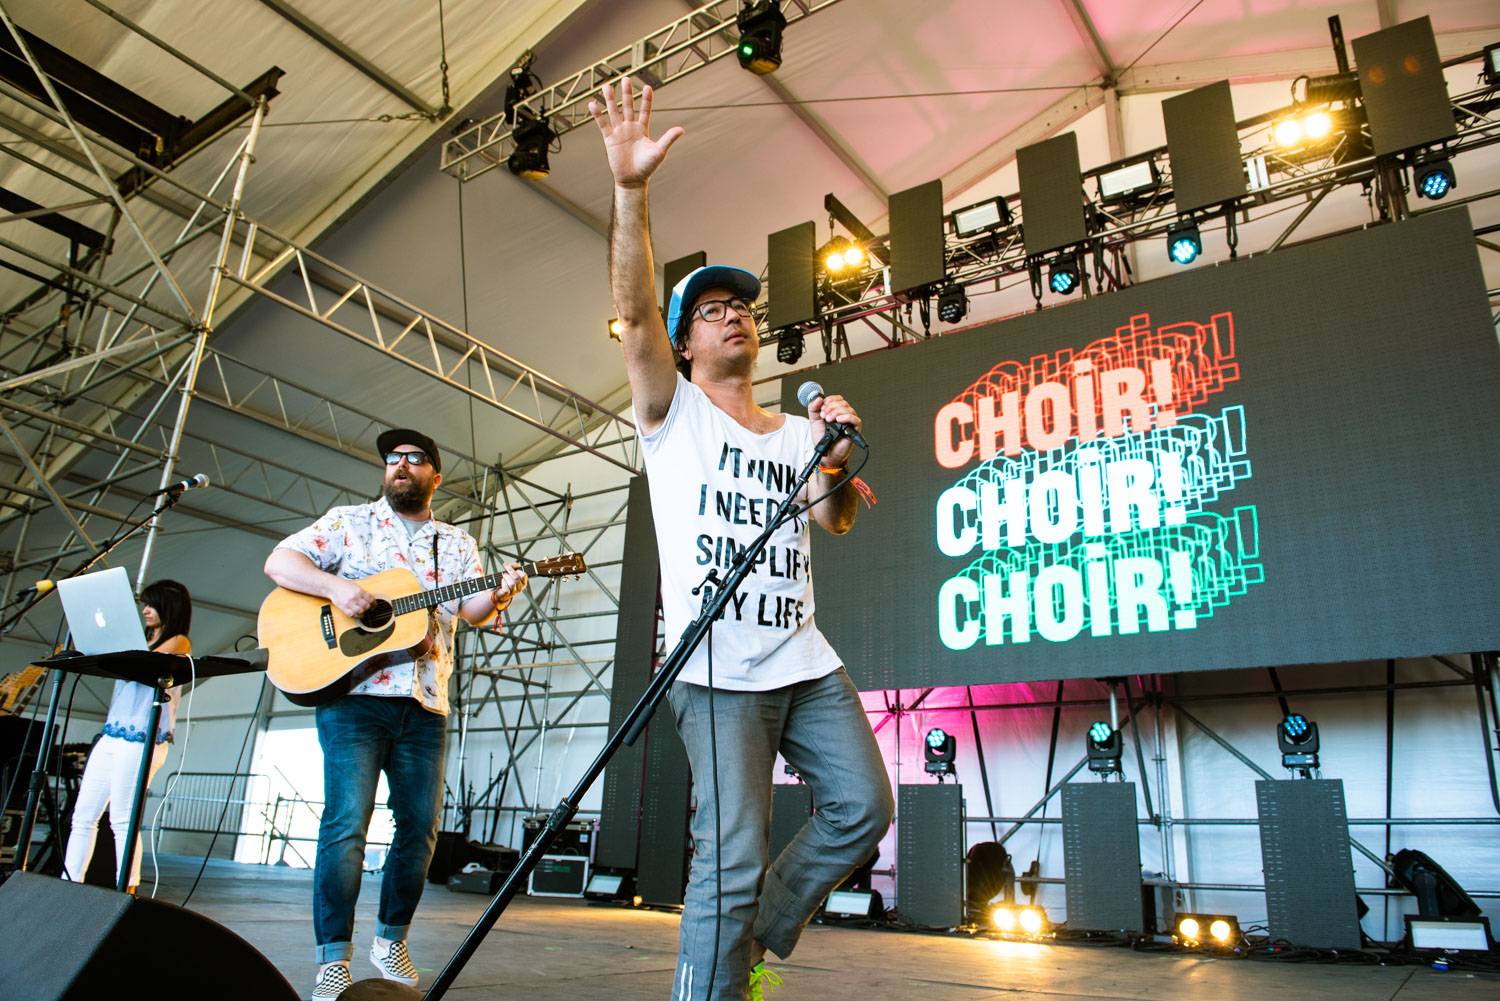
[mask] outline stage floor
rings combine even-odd
[[[1422,968],[1233,961],[1077,945],[1047,946],[812,925],[791,961],[780,965],[786,984],[772,996],[778,1001],[922,997],[928,1001],[976,1001],[1026,999],[1108,1001],[1257,1001],[1274,996],[1310,1001],[1474,1001],[1500,997],[1500,977]],[[674,967],[678,920],[675,914],[587,905],[582,901],[524,897],[517,900],[492,931],[449,995],[455,999],[524,998],[542,1001],[668,1000]],[[305,996],[315,971],[310,912],[310,871],[213,862],[189,906],[232,928],[270,958]],[[429,884],[410,939],[413,960],[428,981],[445,962],[489,899]],[[366,876],[357,917],[355,979],[375,975],[366,958],[378,895],[378,877]],[[180,903],[191,884],[199,859],[164,858],[158,899]],[[150,858],[144,866],[142,893],[151,891]]]

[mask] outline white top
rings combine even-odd
[[[753,434],[713,404],[702,390],[679,375],[671,406],[662,425],[642,438],[658,545],[667,647],[669,652],[702,608],[702,595],[691,594],[713,566],[724,579],[736,552],[754,541],[816,446],[807,418],[787,414],[782,428],[765,435]],[[838,656],[816,626],[806,517],[798,517],[781,526],[712,631],[714,688],[761,692],[825,676],[842,666]],[[707,637],[678,676],[685,682],[707,686]]]
[[[382,496],[374,502],[333,508],[313,524],[282,541],[276,546],[304,553],[319,569],[355,581],[398,566],[414,573],[423,588],[430,590],[484,575],[477,544],[467,531],[432,518],[411,529]],[[454,667],[453,638],[459,600],[437,605],[437,641],[429,652],[414,662],[406,657],[379,670],[353,688],[349,694],[413,697],[425,708],[442,716],[448,713],[448,683]],[[437,535],[438,567],[433,566],[434,531]]]
[[[144,684],[116,679],[102,734],[134,742],[144,742],[150,713],[156,690]],[[182,686],[167,689],[168,701],[163,705],[159,721],[156,743],[172,741],[175,724],[175,718]]]

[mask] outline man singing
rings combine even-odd
[[[761,962],[767,949],[785,959],[825,895],[871,855],[890,825],[894,808],[887,774],[860,700],[838,657],[815,625],[807,525],[800,516],[777,529],[761,562],[684,668],[669,697],[693,770],[697,806],[692,824],[694,851],[682,922],[673,1000],[758,998],[781,979]],[[657,306],[648,212],[648,181],[684,130],[673,127],[655,141],[648,135],[653,90],[645,86],[637,109],[628,77],[617,100],[608,84],[589,108],[601,130],[614,183],[610,273],[637,426],[643,441],[660,558],[666,637],[674,643],[702,607],[692,592],[712,567],[727,568],[737,551],[756,538],[831,421],[860,428],[857,413],[838,395],[813,401],[807,418],[770,413],[755,404],[751,379],[760,343],[750,307],[761,291],[755,275],[735,267],[701,267],[676,285],[665,329]],[[767,858],[773,771],[778,752],[801,773],[813,791],[816,812],[774,863]],[[824,498],[844,477],[852,443],[842,438],[831,448],[810,484],[813,520],[835,536],[849,532],[856,517],[857,491],[847,483]],[[709,726],[711,659],[717,770]]]
[[[354,911],[361,880],[366,838],[381,770],[386,773],[395,829],[383,873],[378,915],[370,958],[383,978],[414,986],[419,978],[405,943],[434,849],[442,800],[449,679],[453,669],[453,638],[457,615],[475,627],[489,623],[525,585],[526,579],[513,564],[497,589],[438,606],[432,613],[430,651],[366,672],[348,694],[315,710],[319,741],[324,754],[324,801],[314,873],[314,927],[319,968],[311,1001],[334,1001],[350,985]],[[440,454],[431,438],[415,430],[390,430],[377,437],[377,451],[385,464],[381,497],[372,503],[334,508],[310,526],[282,541],[266,560],[265,573],[281,587],[327,598],[349,617],[362,616],[374,599],[357,581],[393,567],[410,569],[428,590],[483,576],[478,547],[469,533],[432,517],[431,500],[442,480]]]

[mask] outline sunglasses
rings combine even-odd
[[[399,466],[403,460],[409,465],[415,467],[428,464],[430,458],[428,454],[420,450],[394,451],[385,453],[384,460],[387,466]]]

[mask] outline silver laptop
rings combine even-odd
[[[132,591],[127,571],[118,567],[58,581],[58,591],[72,635],[73,648],[86,655],[110,653],[127,650],[147,650],[147,644],[143,623]]]

